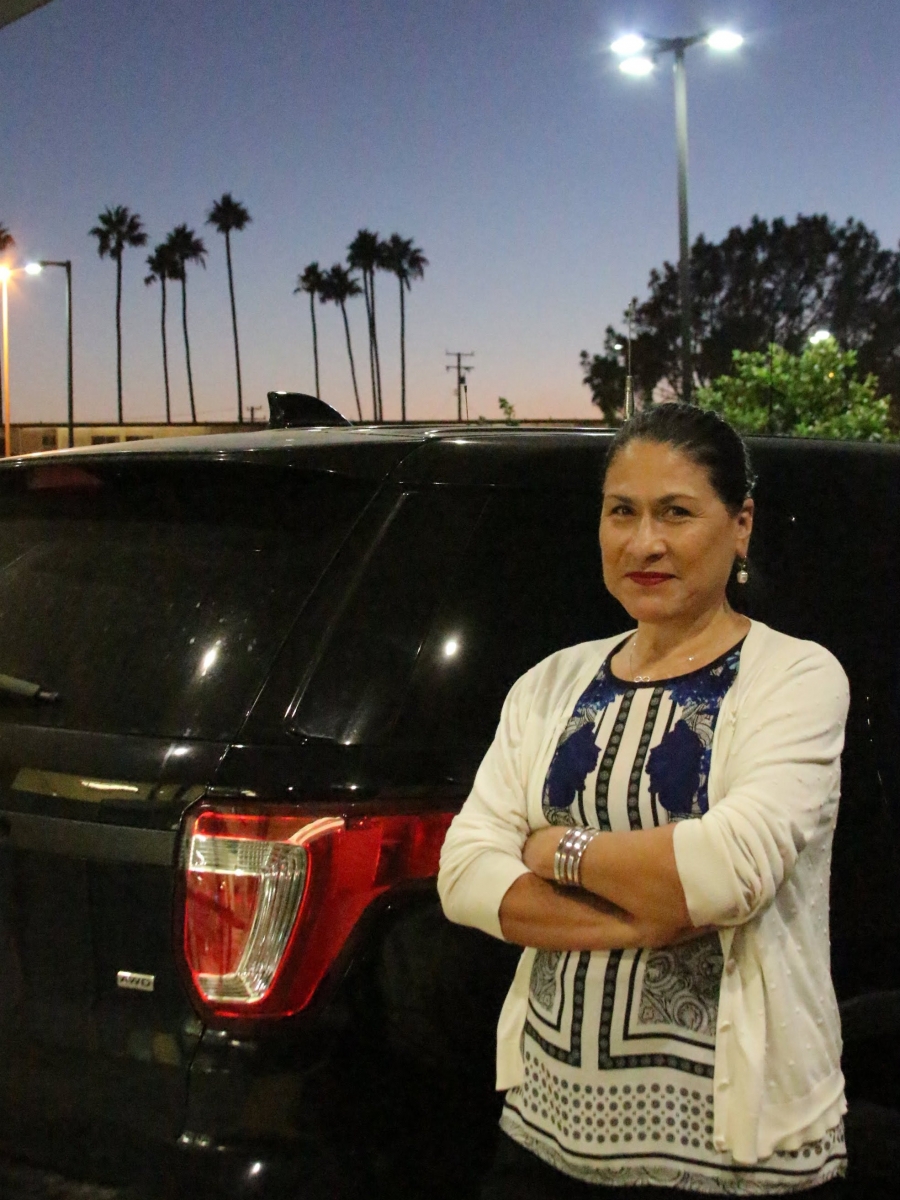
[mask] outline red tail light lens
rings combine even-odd
[[[383,816],[320,816],[284,813],[245,813],[203,809],[190,819],[186,832],[183,955],[196,996],[204,1008],[222,1016],[285,1016],[306,1008],[366,907],[379,895],[403,881],[428,878],[437,874],[439,853],[452,813],[406,814]]]

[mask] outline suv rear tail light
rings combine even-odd
[[[203,809],[191,816],[185,832],[183,954],[192,989],[203,1009],[219,1016],[282,1017],[305,1009],[367,906],[377,897],[402,882],[433,877],[437,873],[440,849],[453,813],[318,817],[305,813],[251,813]]]

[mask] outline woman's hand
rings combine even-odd
[[[532,833],[528,838],[523,849],[523,862],[533,873],[543,879],[554,880],[554,856],[559,843],[569,827],[548,826]]]
[[[695,927],[688,914],[672,850],[673,825],[648,830],[613,833],[606,831],[589,843],[583,855],[581,867],[581,889],[565,890],[574,897],[580,894],[604,901],[627,923],[632,945],[659,946],[690,940],[711,931],[712,926]],[[568,827],[548,826],[535,831],[529,836],[523,848],[523,862],[536,877],[552,882],[554,878],[554,854]]]

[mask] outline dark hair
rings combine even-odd
[[[603,469],[601,489],[605,488],[606,473],[619,452],[632,441],[641,440],[668,445],[680,451],[706,470],[711,484],[719,498],[732,515],[736,515],[753,490],[755,479],[747,446],[733,427],[714,411],[683,403],[660,403],[641,411],[623,424],[612,439]],[[733,607],[744,611],[746,587],[736,584],[733,571],[725,594]]]

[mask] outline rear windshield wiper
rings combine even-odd
[[[60,698],[58,693],[45,689],[39,684],[8,675],[0,673],[0,700],[7,697],[43,702],[55,702]]]

